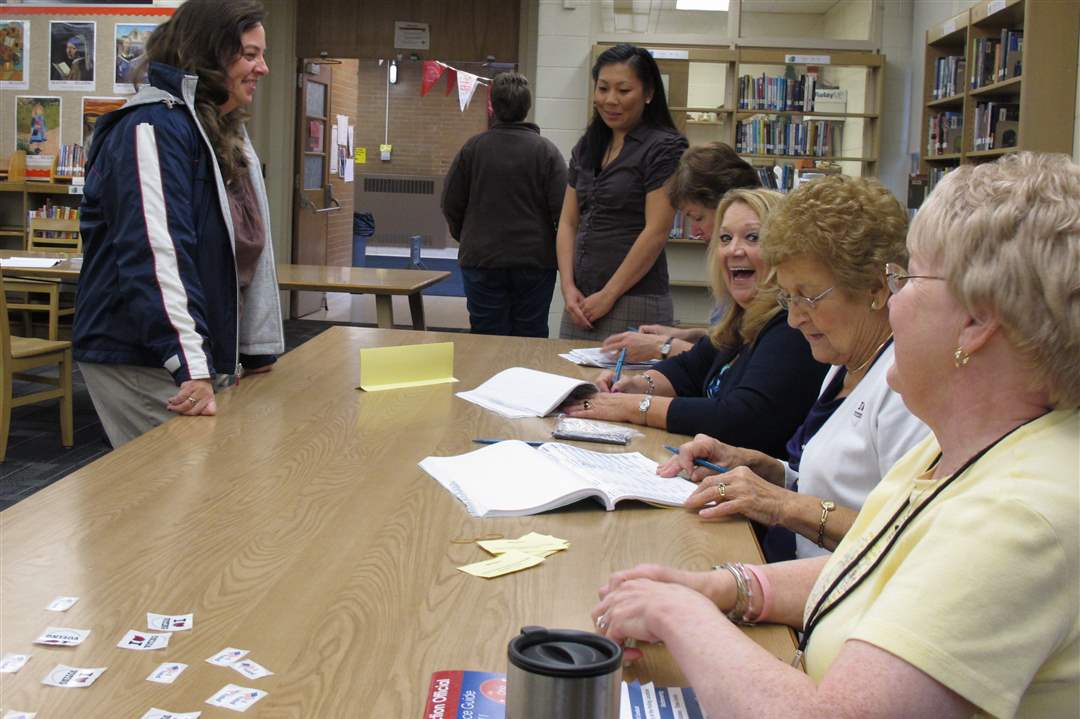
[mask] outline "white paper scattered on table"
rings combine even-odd
[[[0,258],[0,267],[13,268],[36,269],[44,269],[53,267],[60,263],[61,259],[53,258],[27,257],[9,257],[7,258]]]

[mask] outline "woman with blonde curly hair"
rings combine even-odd
[[[700,573],[646,565],[612,575],[593,614],[598,627],[614,640],[662,641],[680,665],[708,713],[728,717],[813,716],[950,719],[964,717],[1075,717],[1080,715],[1080,542],[1080,364],[1080,168],[1064,156],[1018,153],[991,164],[963,166],[948,174],[929,196],[914,221],[909,238],[910,263],[888,265],[889,313],[895,337],[895,358],[887,380],[933,433],[902,458],[872,493],[834,555],[767,566],[725,565],[718,571]],[[800,653],[805,673],[766,653],[728,620],[783,623],[801,631]]]
[[[733,446],[723,436],[699,437],[661,468],[668,477],[684,469],[697,471],[694,478],[705,481],[686,504],[708,520],[741,514],[771,529],[763,543],[770,561],[823,554],[835,547],[850,527],[865,498],[895,461],[928,433],[926,427],[907,410],[899,396],[888,387],[884,376],[893,359],[892,333],[886,308],[888,290],[883,268],[887,262],[903,263],[908,255],[903,244],[907,227],[906,213],[887,189],[875,180],[832,175],[800,185],[767,219],[762,230],[762,256],[775,272],[780,307],[786,309],[788,323],[805,337],[816,360],[833,366],[825,378],[818,399],[786,446],[787,463],[754,448]],[[707,479],[691,460],[702,456],[733,470]]]
[[[813,402],[826,366],[815,361],[805,340],[786,323],[787,313],[776,304],[773,292],[764,288],[770,269],[761,252],[758,239],[761,223],[783,200],[778,192],[762,189],[731,189],[719,204],[712,242],[707,252],[711,282],[716,298],[730,306],[729,313],[688,351],[657,364],[653,369],[613,384],[613,372],[603,373],[596,382],[601,392],[566,412],[574,416],[639,423],[682,434],[707,433],[727,441],[774,454],[783,454],[785,443],[802,421]]]

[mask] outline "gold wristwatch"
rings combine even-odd
[[[830,500],[821,500],[821,506],[822,512],[816,542],[818,546],[824,547],[825,529],[826,523],[830,512],[834,510],[836,506],[834,502]]]

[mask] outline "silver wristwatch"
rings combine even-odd
[[[638,408],[641,415],[641,423],[647,426],[647,417],[653,398],[652,394],[647,394],[642,397]]]
[[[660,355],[661,359],[666,360],[670,353],[672,348],[673,338],[671,337],[666,337],[660,347]]]

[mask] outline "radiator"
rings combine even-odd
[[[356,212],[369,212],[375,217],[375,234],[368,242],[369,246],[409,248],[409,237],[420,234],[424,238],[423,247],[437,249],[456,247],[457,243],[450,237],[448,227],[441,213],[440,202],[444,180],[444,176],[405,176],[376,174],[358,176],[354,192]]]

